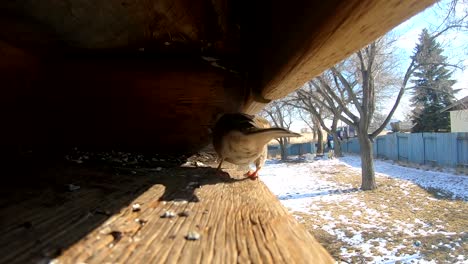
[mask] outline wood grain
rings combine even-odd
[[[11,195],[8,203],[2,203],[1,212],[0,263],[17,263],[34,262],[55,259],[60,263],[302,263],[306,262],[321,263],[333,263],[332,259],[322,247],[281,205],[277,199],[261,182],[243,178],[236,170],[228,170],[234,178],[218,177],[213,168],[172,168],[158,172],[137,168],[137,175],[129,175],[122,171],[110,181],[108,173],[93,169],[73,168],[68,170],[59,170],[63,177],[72,173],[76,183],[81,177],[80,190],[73,192],[48,191],[46,196],[31,196],[26,200],[16,191],[16,198],[24,201],[15,203]],[[200,233],[200,240],[189,241],[184,237],[190,232]],[[167,211],[172,211],[177,215],[172,218],[160,218]],[[142,206],[140,211],[133,211],[132,207],[136,202]],[[36,192],[41,193],[40,188],[36,188]],[[181,216],[182,211],[188,215]]]
[[[238,75],[221,70],[198,58],[162,59],[143,58],[137,55],[114,59],[107,56],[72,56],[65,59],[51,59],[46,63],[37,64],[33,70],[23,65],[4,66],[10,70],[0,73],[3,94],[1,101],[6,102],[0,107],[5,110],[0,113],[5,126],[11,129],[0,131],[0,144],[15,144],[33,149],[46,145],[50,149],[59,149],[78,147],[93,149],[125,149],[179,153],[196,151],[210,142],[209,130],[219,112],[239,111],[246,94],[241,91],[242,80]],[[9,61],[23,61],[20,53],[10,52],[8,60],[0,61],[0,67]]]

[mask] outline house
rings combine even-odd
[[[399,121],[391,122],[389,124],[393,132],[411,132],[412,127],[414,126],[411,121],[401,121],[397,120]]]
[[[450,116],[451,132],[468,132],[468,95],[449,106],[443,109],[442,108],[442,112],[448,111],[450,112]]]

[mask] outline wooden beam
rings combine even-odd
[[[267,99],[279,99],[299,88],[305,83],[340,61],[344,59],[407,19],[433,4],[434,0],[351,0],[332,3],[334,10],[321,6],[316,7],[317,3],[312,1],[302,1],[292,9],[287,10],[293,14],[303,14],[305,10],[310,10],[310,15],[301,17],[302,22],[288,23],[288,19],[291,15],[285,14],[279,5],[273,5],[271,17],[281,17],[282,27],[276,27],[277,31],[273,31],[270,35],[275,36],[276,44],[262,56],[265,70],[263,72],[261,84],[262,96]],[[256,113],[266,105],[255,101],[251,98],[244,108],[246,113]],[[327,10],[327,16],[318,21],[314,17],[314,10]],[[309,29],[309,31],[298,34],[301,29]]]
[[[59,58],[37,59],[20,49],[0,43],[0,69],[4,69],[0,74],[1,111],[0,116],[8,129],[0,131],[0,144],[20,146],[31,148],[46,146],[48,150],[78,147],[93,149],[126,149],[178,153],[194,152],[210,143],[210,129],[219,112],[233,112],[240,111],[240,105],[245,101],[246,95],[242,91],[242,80],[238,75],[211,65],[200,57],[176,58],[149,58],[137,53],[111,56],[101,55],[96,56],[83,54],[71,57]]]
[[[22,184],[22,188],[13,190],[4,184],[1,190],[3,195],[0,228],[0,263],[47,262],[55,258],[60,263],[306,263],[334,263],[329,254],[287,211],[262,182],[243,178],[239,172],[230,171],[232,178],[217,176],[214,168],[181,167],[161,170],[113,168],[111,172],[83,166],[55,167],[37,175],[39,184],[29,182]],[[185,237],[191,232],[199,234],[199,239],[189,240]],[[80,189],[68,190],[64,188],[71,182]],[[53,182],[48,177],[55,178],[55,188],[49,188],[46,182]],[[173,212],[173,217],[160,217],[168,212]]]

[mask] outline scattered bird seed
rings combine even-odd
[[[187,161],[186,163],[185,161],[185,163],[180,166],[182,167],[192,167],[192,163]]]
[[[135,221],[136,222],[140,224],[141,225],[143,225],[147,223],[147,220],[136,218]]]
[[[197,161],[195,163],[196,168],[197,167],[207,167],[209,166],[201,162]]]
[[[76,191],[80,189],[80,186],[72,184],[68,184],[67,186],[69,191],[74,192],[72,191]]]
[[[177,215],[173,212],[171,211],[168,211],[164,212],[161,216],[161,218],[172,218],[176,216]]]
[[[185,238],[188,240],[195,241],[195,240],[199,240],[201,236],[200,234],[194,231],[192,231],[188,233]]]
[[[121,240],[122,236],[122,232],[118,231],[113,231],[109,233],[113,238],[115,243],[116,243]]]
[[[107,226],[103,228],[98,232],[101,234],[106,235],[111,233],[112,231],[112,229],[108,226]]]
[[[180,212],[178,215],[181,217],[187,217],[191,214],[187,211],[182,211],[184,212]]]
[[[174,199],[173,201],[175,205],[185,204],[189,202],[188,201],[184,199]]]
[[[51,260],[46,263],[50,264],[56,264],[60,263],[59,260],[54,258],[54,259]]]
[[[139,203],[136,203],[132,205],[132,210],[133,212],[137,212],[141,210],[141,207]]]

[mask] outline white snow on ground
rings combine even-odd
[[[461,199],[468,200],[468,177],[460,177],[462,176],[442,172],[426,171],[419,169],[399,166],[386,161],[374,160],[375,171],[383,176],[389,176],[393,178],[397,178],[413,182],[426,189],[432,188],[438,190],[443,194],[450,194],[453,199],[459,198]],[[353,155],[340,158],[340,161],[343,162],[359,171],[360,171],[361,162],[359,156]]]
[[[419,263],[437,263],[433,261],[425,261],[419,253],[413,254],[401,254],[396,251],[406,246],[402,245],[392,246],[390,251],[386,245],[391,239],[376,238],[365,241],[362,235],[363,229],[367,232],[387,233],[391,237],[395,232],[410,237],[432,234],[440,234],[446,236],[452,235],[437,226],[431,228],[418,218],[411,222],[404,222],[396,220],[390,226],[384,209],[380,212],[371,208],[367,208],[365,201],[360,200],[358,195],[361,191],[352,187],[351,185],[328,180],[335,173],[339,173],[337,166],[345,166],[360,173],[360,158],[356,156],[348,156],[340,159],[324,159],[314,160],[309,157],[309,161],[304,163],[280,163],[273,161],[268,161],[261,173],[261,179],[279,199],[283,205],[293,212],[303,212],[326,220],[326,224],[313,228],[319,228],[349,245],[349,247],[342,247],[340,257],[348,260],[355,256],[360,256],[372,259],[369,263]],[[408,186],[417,184],[424,188],[435,188],[442,194],[449,197],[468,200],[468,177],[447,173],[426,171],[394,165],[388,162],[376,160],[375,165],[377,177],[390,177],[402,180],[400,186],[404,191],[409,190]],[[354,210],[350,216],[340,215],[334,218],[331,211],[327,208],[327,204],[337,206],[346,210]],[[466,256],[460,254],[457,263],[466,263]],[[360,221],[361,216],[365,217],[368,223]],[[382,204],[380,208],[385,209],[388,205]],[[419,241],[415,240],[415,247],[418,247]],[[436,199],[429,196],[426,199]],[[413,210],[422,210],[417,208]]]

